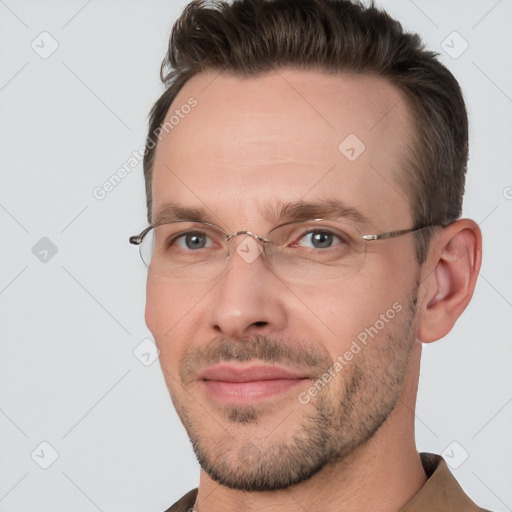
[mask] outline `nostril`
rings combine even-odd
[[[268,325],[268,322],[262,321],[257,321],[259,322],[254,322],[253,325],[256,326],[260,327]]]

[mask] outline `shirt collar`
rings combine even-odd
[[[399,512],[423,512],[427,510],[430,512],[439,512],[463,510],[468,512],[473,511],[484,511],[474,504],[471,500],[464,492],[448,468],[447,464],[441,456],[428,453],[421,453],[420,456],[423,467],[428,479],[424,486],[401,508]]]

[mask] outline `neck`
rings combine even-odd
[[[406,378],[402,394],[394,410],[372,438],[343,459],[327,466],[309,479],[292,487],[276,491],[264,491],[252,492],[233,490],[218,484],[202,470],[195,508],[199,512],[227,512],[243,510],[248,512],[266,510],[277,512],[320,512],[364,510],[368,512],[395,512],[404,506],[407,501],[419,491],[427,480],[414,441],[414,405],[417,387],[417,374],[414,379]],[[411,367],[419,364],[419,347],[412,356]]]

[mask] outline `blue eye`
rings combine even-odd
[[[196,250],[199,249],[212,247],[212,240],[203,232],[199,232],[195,231],[193,232],[187,232],[176,238],[175,243],[182,249]]]
[[[323,230],[319,230],[313,231],[313,230],[306,233],[298,240],[296,244],[303,247],[309,247],[315,249],[322,249],[329,248],[340,243],[343,243],[342,239],[337,235],[329,231]]]

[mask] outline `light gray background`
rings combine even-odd
[[[101,201],[92,195],[145,141],[148,111],[161,92],[158,74],[172,24],[186,2],[165,0],[137,1],[106,0],[70,1],[0,0],[0,212],[1,234],[0,265],[0,511],[161,511],[198,483],[199,470],[185,434],[173,410],[157,361],[147,367],[149,345],[135,348],[150,335],[144,323],[145,273],[136,249],[128,245],[127,238],[146,225],[141,163]],[[448,338],[424,348],[417,415],[417,438],[419,450],[444,453],[461,485],[481,505],[498,511],[512,510],[512,383],[511,362],[512,264],[512,181],[511,166],[512,86],[512,2],[491,0],[465,1],[390,0],[380,2],[410,30],[418,31],[455,74],[464,89],[471,120],[470,163],[464,214],[480,223],[485,237],[483,270],[472,303]],[[58,248],[55,255],[43,253],[48,246],[45,236]],[[46,56],[56,40],[56,52]]]

